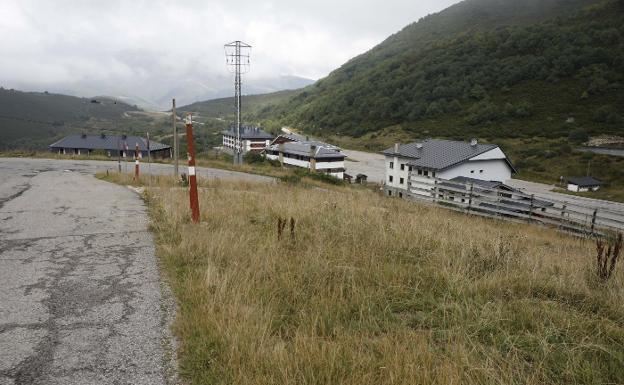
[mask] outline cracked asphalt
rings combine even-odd
[[[91,168],[74,167],[74,171],[64,170],[68,165],[42,160],[0,160],[0,384],[169,384],[176,381],[174,356],[175,348],[169,330],[173,306],[166,287],[161,281],[145,205],[138,195],[126,188],[94,179]]]

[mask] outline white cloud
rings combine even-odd
[[[352,57],[364,52],[410,23],[429,13],[436,12],[459,0],[371,0],[357,1],[303,0],[295,2],[284,0],[203,1],[193,0],[171,2],[162,0],[0,0],[0,79],[0,85],[18,88],[62,90],[84,95],[110,93],[131,94],[156,101],[186,81],[218,89],[228,75],[224,65],[223,44],[239,38],[253,45],[250,79],[294,75],[320,79]]]

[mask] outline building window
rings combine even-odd
[[[408,166],[409,173],[410,172],[414,171],[413,170],[413,167],[412,166]]]
[[[482,174],[484,171],[485,170],[482,170],[478,171]]]
[[[475,172],[475,170],[471,170],[471,174],[474,174]]]
[[[393,181],[393,176],[389,176],[389,182],[392,183]]]
[[[434,177],[436,177],[436,172],[432,172],[432,177],[436,178]]]
[[[405,170],[405,164],[401,164],[400,166],[400,170],[403,171]]]
[[[388,196],[392,196],[392,192],[390,189],[388,192]]]
[[[424,176],[428,177],[429,176],[429,172],[428,171],[424,171]]]
[[[392,169],[394,168],[394,162],[390,162],[389,164],[389,168]]]
[[[401,192],[399,192],[399,198],[403,198],[403,193]]]
[[[419,169],[418,170],[418,175],[423,175],[423,170]]]
[[[403,185],[404,183],[404,178],[400,178],[400,184]]]

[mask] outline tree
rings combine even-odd
[[[577,143],[583,143],[588,141],[589,139],[589,135],[587,131],[582,128],[578,128],[569,133],[568,139],[572,142]]]

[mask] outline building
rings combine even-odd
[[[430,196],[435,179],[449,180],[459,177],[463,177],[486,181],[506,182],[516,171],[508,158],[498,145],[490,144],[480,144],[476,139],[468,142],[432,139],[427,139],[422,141],[403,145],[398,144],[382,152],[385,157],[385,178],[384,189],[386,194],[390,196],[421,195]]]
[[[242,126],[240,130],[240,136],[242,144],[238,146],[241,150],[243,154],[247,153],[251,151],[260,153],[268,146],[274,138],[274,135],[267,133],[258,127]],[[230,129],[222,132],[222,141],[223,147],[233,153],[237,147],[237,136],[236,127],[233,125]]]
[[[50,145],[49,148],[52,152],[64,155],[87,155],[98,154],[113,157],[121,156],[124,157],[133,157],[135,152],[135,148],[138,143],[139,149],[139,157],[148,157],[148,144],[146,139],[138,136],[120,135],[105,135],[107,134],[95,135],[77,134],[75,135],[70,135]],[[171,147],[167,145],[153,141],[149,141],[149,151],[152,158],[170,158],[172,155]]]
[[[273,144],[266,148],[265,154],[268,159],[274,160],[278,160],[282,165],[305,168],[313,172],[325,173],[340,179],[344,178],[345,167],[344,163],[346,156],[340,148],[322,142],[314,141],[286,141],[279,144]]]
[[[574,192],[586,192],[595,191],[599,190],[604,183],[590,176],[586,177],[573,177],[567,178],[567,190]]]

